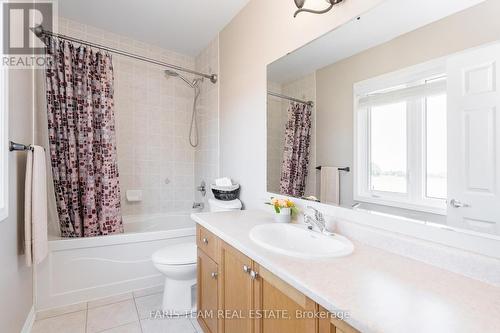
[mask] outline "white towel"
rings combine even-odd
[[[320,202],[322,203],[340,205],[340,196],[339,175],[339,171],[337,167],[326,167],[322,166],[321,169],[321,175],[320,190],[321,188],[320,197]]]
[[[228,187],[233,185],[232,182],[232,180],[228,177],[225,177],[221,178],[215,179],[215,182],[216,186],[224,187]]]
[[[29,266],[40,263],[47,256],[48,252],[47,217],[47,198],[45,153],[43,148],[39,146],[33,146],[33,151],[28,151],[27,158],[25,189],[25,250],[26,264]]]

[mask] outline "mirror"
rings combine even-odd
[[[497,111],[500,106],[500,22],[496,13],[500,13],[500,2],[493,0],[479,1],[459,0],[433,1],[387,0],[369,12],[268,65],[267,142],[267,192],[315,200],[328,204],[387,213],[492,235],[500,235],[500,116]]]

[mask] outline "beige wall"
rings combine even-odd
[[[223,175],[231,176],[242,185],[241,198],[247,208],[258,207],[265,200],[266,186],[266,65],[371,8],[383,0],[348,0],[329,13],[322,15],[302,14],[293,19],[295,6],[292,0],[252,0],[224,29],[220,34],[220,127],[221,171]]]
[[[489,0],[479,5],[399,37],[391,41],[329,66],[317,71],[317,164],[324,165],[352,166],[353,160],[353,95],[352,88],[354,83],[383,74],[437,58],[472,47],[500,39],[500,21],[497,16],[500,11],[500,0]],[[341,177],[341,204],[346,205],[352,204],[352,173],[343,173]]]
[[[9,217],[0,223],[0,332],[19,332],[25,321],[33,304],[33,288],[32,269],[25,266],[23,251],[24,213],[24,185],[26,154],[21,152],[10,152],[9,157]],[[9,139],[13,141],[28,144],[33,142],[32,133],[32,71],[23,69],[10,70],[9,77]]]

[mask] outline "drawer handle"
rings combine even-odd
[[[202,240],[204,244],[206,244],[207,245],[209,241],[208,240],[207,238],[203,238],[203,240]]]
[[[252,270],[250,273],[250,276],[252,280],[254,280],[258,278],[259,276],[258,272],[256,272]]]
[[[212,271],[211,276],[213,279],[217,279],[218,273],[217,272],[213,272]]]
[[[243,271],[246,273],[250,273],[251,270],[250,267],[246,266],[248,265],[243,265]]]

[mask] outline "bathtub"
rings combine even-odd
[[[44,310],[69,305],[143,289],[158,287],[164,284],[164,277],[154,267],[151,261],[151,256],[153,252],[168,245],[185,242],[195,241],[195,224],[187,214],[164,215],[123,217],[125,233],[107,236],[69,239],[56,236],[49,236],[49,256],[35,269],[36,280],[37,310]]]

